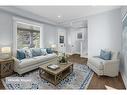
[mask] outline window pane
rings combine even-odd
[[[40,46],[40,27],[30,26],[30,25],[18,23],[17,26],[18,26],[17,29],[17,47],[18,49],[27,47],[30,48],[39,48]]]

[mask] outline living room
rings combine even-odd
[[[16,89],[20,90],[21,89],[78,89],[126,89],[127,85],[127,81],[126,54],[126,25],[127,19],[126,15],[127,9],[126,7],[114,6],[8,6],[2,7],[1,5],[0,10],[0,50],[1,48],[0,56],[1,60],[0,65],[1,69],[0,76],[1,79],[0,84],[0,89],[14,90]],[[106,57],[102,54],[106,52]],[[51,68],[55,68],[57,70],[52,70]],[[99,58],[103,56],[105,58]]]

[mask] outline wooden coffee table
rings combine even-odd
[[[48,65],[53,64],[55,64],[51,62],[49,63],[47,63],[39,67],[39,71],[40,77],[46,80],[55,85],[56,85],[63,79],[70,74],[73,70],[73,64],[72,63],[62,64],[56,63],[57,64],[58,64],[60,68],[56,70],[53,70],[47,67]]]

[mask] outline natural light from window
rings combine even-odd
[[[38,26],[33,25],[19,22],[17,24],[17,49],[26,48],[40,48],[40,27]]]

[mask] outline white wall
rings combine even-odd
[[[107,48],[119,51],[121,51],[121,38],[122,32],[121,34],[122,29],[121,20],[121,14],[120,9],[117,9],[103,13],[95,15],[88,17],[88,56],[92,56],[99,55],[100,49],[104,49]]]
[[[5,46],[12,46],[12,16],[8,14],[4,13],[0,11],[0,47]]]
[[[56,27],[49,25],[45,24],[43,28],[43,33],[44,31],[43,35],[44,39],[43,37],[44,42],[43,40],[44,44],[45,49],[46,47],[50,47],[51,44],[57,44],[57,27]]]

